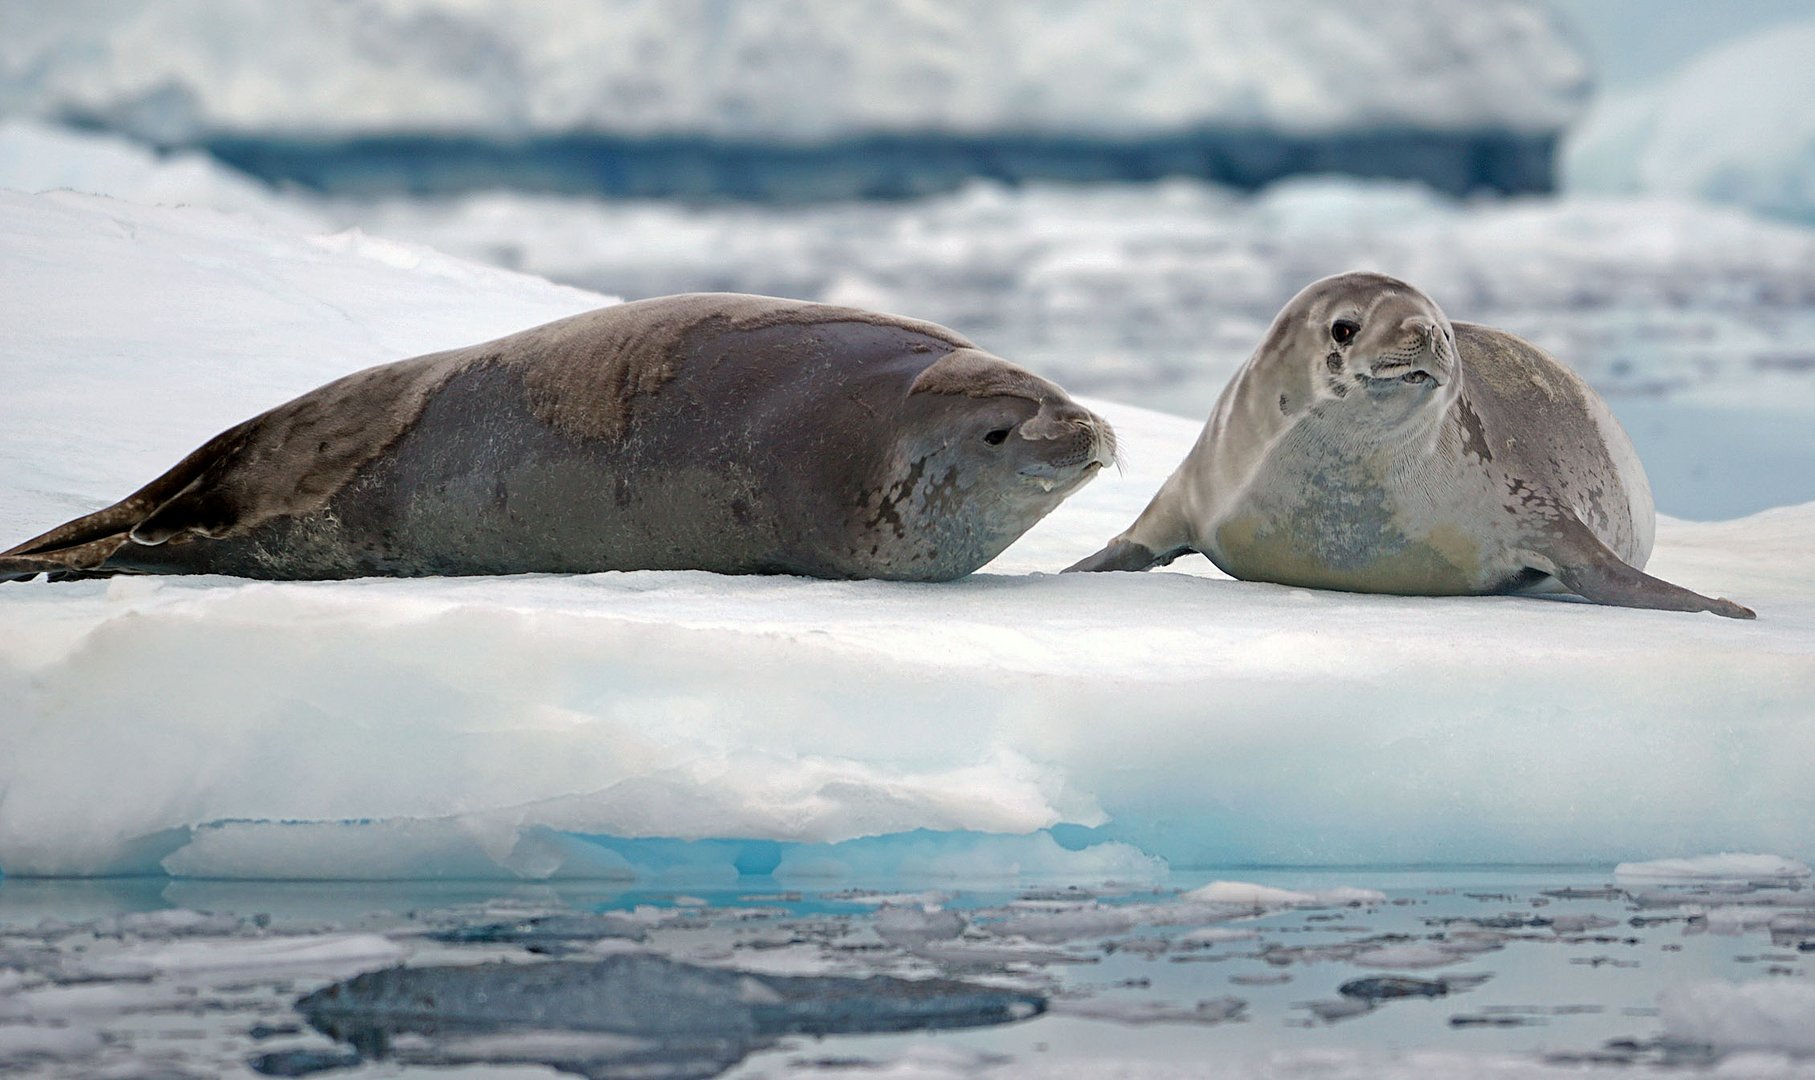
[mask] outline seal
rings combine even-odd
[[[847,308],[740,294],[690,294],[615,305],[465,348],[408,359],[350,374],[225,431],[125,500],[0,553],[0,578],[118,573],[213,573],[272,580],[657,569],[934,581],[958,578],[985,564],[1115,457],[1113,430],[1057,387],[935,324]]]
[[[1641,572],[1654,542],[1655,512],[1648,481],[1631,442],[1603,401],[1575,374],[1529,342],[1491,327],[1451,322],[1430,298],[1404,282],[1375,273],[1348,273],[1314,282],[1289,302],[1274,321],[1264,341],[1224,390],[1196,445],[1131,527],[1071,571],[1143,570],[1197,550],[1234,578],[1339,590],[1422,595],[1492,594],[1561,586],[1599,604],[1753,617],[1753,611],[1727,600],[1703,596]]]

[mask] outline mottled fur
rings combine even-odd
[[[1597,602],[1751,617],[1752,612],[1727,600],[1704,597],[1640,572],[1654,544],[1655,513],[1647,479],[1631,443],[1606,406],[1580,378],[1530,343],[1490,327],[1451,323],[1430,299],[1407,284],[1382,275],[1358,273],[1323,279],[1304,290],[1280,312],[1263,343],[1223,393],[1195,447],[1130,529],[1073,570],[1140,570],[1197,550],[1236,578],[1355,591],[1437,595],[1482,594],[1528,589],[1552,580]]]

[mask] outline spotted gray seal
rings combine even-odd
[[[1424,293],[1396,279],[1370,272],[1324,278],[1303,290],[1277,316],[1264,341],[1223,392],[1196,445],[1131,527],[1070,571],[1143,570],[1195,549],[1236,578],[1351,591],[1430,595],[1493,594],[1556,584],[1601,604],[1753,617],[1753,612],[1728,600],[1706,597],[1641,572],[1654,541],[1655,512],[1648,481],[1630,441],[1605,404],[1580,378],[1538,348],[1502,330],[1450,321]]]
[[[279,579],[676,569],[932,581],[961,577],[990,560],[1114,457],[1112,429],[1054,385],[931,323],[840,307],[736,294],[688,294],[611,306],[470,347],[403,360],[348,375],[229,429],[123,501],[0,553],[0,577],[110,573],[212,573]]]

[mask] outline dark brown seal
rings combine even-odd
[[[920,580],[956,579],[990,560],[1114,457],[1110,427],[1056,387],[935,324],[847,308],[736,294],[691,294],[612,306],[469,347],[357,371],[235,426],[123,501],[0,553],[0,578],[115,573],[213,573],[279,579],[676,569]]]

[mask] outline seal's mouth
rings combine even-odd
[[[1045,464],[1030,465],[1019,470],[1019,475],[1032,486],[1045,493],[1050,493],[1062,487],[1075,487],[1096,474],[1103,466],[1103,462],[1094,459],[1064,466]]]
[[[1424,368],[1405,364],[1377,364],[1370,373],[1356,373],[1355,377],[1362,385],[1376,389],[1396,388],[1400,386],[1410,386],[1434,389],[1444,385],[1444,378]]]
[[[1445,334],[1434,324],[1423,324],[1414,343],[1407,347],[1378,354],[1366,372],[1355,372],[1356,381],[1371,389],[1384,389],[1401,386],[1429,389],[1439,388],[1445,384],[1452,365],[1451,352]]]

